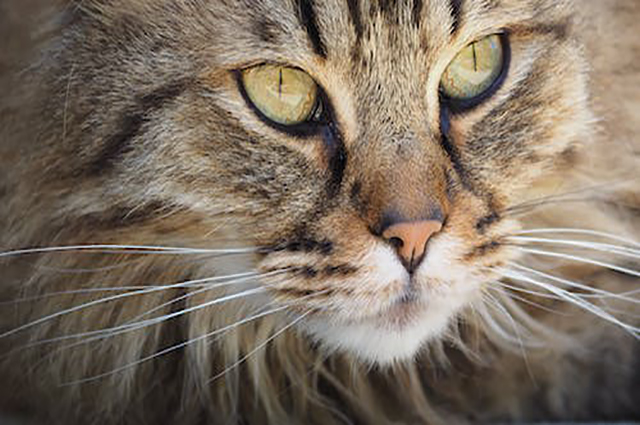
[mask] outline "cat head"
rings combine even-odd
[[[56,193],[46,208],[51,225],[72,236],[81,228],[89,241],[106,239],[127,243],[136,231],[144,242],[226,249],[249,246],[252,255],[212,260],[212,269],[261,272],[256,287],[265,288],[268,297],[246,303],[274,302],[299,319],[296,327],[328,349],[349,352],[367,361],[385,363],[413,357],[425,343],[444,334],[464,310],[479,303],[501,267],[519,255],[505,239],[520,225],[515,212],[522,202],[540,195],[536,185],[571,168],[577,146],[589,139],[591,126],[586,87],[586,64],[580,43],[574,37],[570,3],[566,1],[370,1],[255,0],[202,2],[86,1],[69,7],[63,18],[64,27],[52,51],[43,114],[49,116],[29,167],[37,193]]]

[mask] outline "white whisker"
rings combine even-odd
[[[538,347],[543,347],[547,342],[552,341],[557,344],[564,344],[571,340],[569,336],[563,333],[560,333],[535,319],[530,315],[514,300],[510,294],[503,290],[495,291],[496,296],[500,297],[501,304],[508,308],[523,324],[526,324],[527,329],[539,336],[544,336],[544,340],[540,340]],[[554,314],[564,314],[557,311],[553,311]],[[539,339],[537,335],[535,339]]]
[[[270,343],[285,332],[309,315],[313,311],[309,310],[301,315],[290,323],[281,329],[255,348],[246,355],[242,357],[237,361],[230,366],[226,368],[221,372],[208,380],[207,383],[211,383],[227,374],[230,371],[238,367],[239,366],[259,351],[263,349]]]
[[[548,274],[525,266],[517,263],[510,262],[509,264],[514,267],[522,270],[548,279],[565,285],[571,287],[591,292],[600,296],[597,298],[609,298],[616,299],[637,304],[640,304],[640,300],[629,298],[627,295],[635,293],[640,290],[619,294],[606,291],[573,281]],[[589,296],[589,294],[574,294],[584,298]]]
[[[513,280],[526,282],[544,289],[561,297],[565,300],[605,320],[622,328],[627,331],[636,338],[640,339],[640,328],[627,324],[595,305],[586,301],[575,294],[556,287],[550,284],[538,281],[521,273],[506,269],[503,269],[502,272],[505,276]]]
[[[520,342],[517,337],[510,335],[495,319],[486,308],[487,304],[483,303],[482,307],[477,307],[476,311],[485,324],[503,340],[512,344],[518,345],[519,347]]]
[[[535,255],[551,257],[565,259],[587,264],[595,265],[606,268],[636,277],[640,277],[640,272],[630,269],[601,261],[587,258],[580,257],[568,254],[547,251],[522,247],[518,247],[518,249],[524,252]]]
[[[520,211],[524,211],[531,210],[538,207],[554,204],[568,202],[581,202],[604,201],[610,201],[606,196],[607,192],[611,193],[615,193],[612,189],[619,186],[633,182],[638,178],[634,177],[629,179],[619,180],[585,187],[561,193],[544,196],[533,199],[517,204],[506,209],[505,213],[516,213]],[[588,192],[592,192],[591,196]]]
[[[500,288],[490,287],[489,289],[499,290],[501,288],[508,289],[512,291],[508,296],[522,303],[527,304],[540,309],[548,312],[554,314],[562,315],[562,313],[553,310],[547,307],[518,295],[512,292],[518,292],[544,298],[558,300],[562,299],[550,294],[527,290],[523,288],[519,288],[515,286],[506,284],[506,283],[498,281],[492,282]]]
[[[90,268],[62,268],[49,265],[45,265],[35,264],[31,266],[39,270],[54,272],[64,274],[93,274],[126,268],[131,266],[142,260],[147,256],[143,255],[139,257],[125,260],[119,259],[117,263],[112,265]],[[202,262],[221,257],[223,255],[219,254],[197,254],[192,256],[184,255],[179,258],[172,258],[173,264],[177,265],[184,264],[191,264],[195,261],[202,261]],[[123,254],[131,254],[138,255],[135,251],[128,250]],[[107,253],[111,253],[120,255],[124,252],[118,252],[106,251]],[[100,254],[105,253],[105,251],[95,251],[94,254]],[[93,252],[83,252],[86,254],[90,254]],[[151,253],[149,252],[145,252],[144,254]]]
[[[135,324],[134,322],[176,303],[220,287],[232,285],[254,281],[258,279],[275,276],[285,273],[290,269],[282,269],[260,274],[251,274],[247,273],[237,279],[231,281],[227,281],[222,284],[209,285],[205,285],[200,289],[178,297],[151,309],[133,319],[126,325],[131,326]],[[267,284],[262,285],[269,287],[274,286]]]
[[[544,244],[569,246],[594,250],[596,251],[622,255],[633,258],[640,259],[640,250],[608,244],[584,241],[564,240],[559,240],[544,238],[513,236],[506,239],[517,242],[534,243],[540,243]]]
[[[533,338],[529,330],[518,323],[508,309],[499,302],[493,295],[486,293],[489,298],[494,300],[495,305],[505,316],[511,324],[518,340],[520,349],[527,371],[533,382],[535,382],[535,378],[530,366],[525,347],[520,331],[526,331],[528,346],[538,348],[542,346],[542,343]]]
[[[244,254],[258,252],[260,248],[209,249],[174,247],[139,245],[119,245],[96,244],[92,245],[80,245],[49,247],[33,248],[0,252],[0,258],[13,257],[17,256],[34,254],[55,253],[79,251],[85,251],[101,253],[107,253],[151,255],[163,254],[168,255],[214,254],[219,255]]]
[[[158,287],[151,287],[147,289],[120,294],[103,298],[79,305],[41,318],[15,328],[0,335],[0,339],[4,338],[50,320],[104,303],[114,301],[133,296],[147,294],[177,288],[187,288],[195,284],[198,284],[223,280],[230,278],[228,277],[221,278],[217,277],[213,277],[182,282],[175,284]],[[229,283],[220,283],[220,287]]]
[[[68,291],[52,292],[40,295],[29,297],[16,298],[16,299],[9,301],[1,301],[0,306],[31,302],[62,296],[67,296],[85,294],[98,293],[121,292],[154,288],[160,288],[163,286],[153,285],[146,286],[133,286],[121,287],[99,288],[86,288]]]
[[[123,292],[150,289],[174,289],[165,285],[131,285],[133,286],[117,287],[91,288],[82,288],[74,290],[54,292],[50,292],[36,296],[19,298],[9,301],[1,301],[0,306],[21,303],[37,301],[55,297],[96,293]],[[253,277],[259,277],[260,275],[255,272],[246,272],[232,275],[218,276],[215,279],[233,279],[246,276]],[[189,287],[194,287],[211,288],[211,284],[201,283],[197,283],[195,284],[189,284]],[[230,284],[231,282],[226,282]]]
[[[531,229],[515,232],[515,234],[520,235],[554,234],[574,234],[600,237],[613,240],[635,246],[636,247],[640,247],[640,242],[609,233],[587,229],[569,228],[541,228],[537,229]]]
[[[224,327],[181,343],[177,344],[128,364],[104,373],[83,379],[63,384],[66,385],[73,385],[86,383],[101,379],[122,372],[146,362],[165,355],[203,340],[209,339],[214,336],[234,329],[242,325],[266,316],[285,310],[289,306],[283,306],[256,314]]]
[[[188,309],[179,311],[152,319],[136,322],[132,321],[115,327],[80,333],[35,341],[17,349],[17,350],[33,348],[41,345],[74,339],[85,338],[82,340],[62,347],[58,350],[64,350],[110,338],[147,327],[159,324],[176,317],[246,296],[266,292],[266,288],[255,288],[250,290],[220,298],[194,306]],[[330,291],[332,289],[328,289],[302,297],[295,301],[299,302],[305,299],[318,296]],[[274,300],[265,306],[265,308],[276,304]],[[295,303],[286,303],[284,307],[291,307]],[[184,296],[185,298],[196,294],[195,293],[191,293]],[[150,312],[148,312],[132,320],[136,320]],[[267,275],[276,274],[278,271],[268,273]],[[173,300],[164,304],[169,304],[178,300]]]
[[[495,281],[491,282],[510,290],[519,292],[539,297],[544,298],[556,300],[561,300],[561,298],[548,293],[539,292],[530,290],[512,285],[506,283],[501,281]]]
[[[517,343],[524,357],[526,358],[525,349],[524,350],[525,344],[522,337],[521,332],[522,331],[526,330],[522,325],[518,324],[511,314],[509,312],[493,295],[489,293],[483,294],[488,297],[491,302],[490,304],[494,306],[509,322],[515,334],[516,340],[512,341]],[[531,336],[527,331],[527,341],[531,340]],[[534,343],[533,346],[540,346],[540,343]],[[527,346],[531,346],[529,343]]]
[[[69,274],[92,274],[116,270],[128,267],[137,262],[140,261],[140,258],[131,260],[121,261],[116,264],[107,266],[91,268],[63,268],[55,267],[47,265],[33,265],[38,270],[60,273]]]
[[[218,336],[233,330],[243,325],[264,317],[286,310],[296,303],[287,303],[287,304],[262,312],[257,313],[228,325],[210,332],[172,346],[123,366],[101,374],[75,381],[63,384],[64,385],[73,385],[86,383],[101,379],[122,372],[146,362],[186,347],[200,341],[212,339],[213,337]],[[302,297],[296,301],[298,302],[308,298],[312,298],[323,294],[330,291],[329,289],[323,291]],[[278,333],[283,332],[312,312],[310,310],[293,323],[287,326]],[[61,348],[56,351],[60,351],[71,348],[77,344],[73,344]],[[268,339],[267,343],[273,340],[279,335],[277,334]],[[262,309],[274,304],[274,302],[271,303]]]
[[[48,343],[81,338],[90,337],[98,335],[99,337],[90,339],[92,341],[81,341],[81,343],[89,342],[110,337],[137,330],[164,322],[171,319],[181,316],[206,308],[217,305],[248,296],[266,292],[266,288],[258,287],[212,300],[186,309],[181,310],[155,318],[125,324],[115,327],[64,336],[38,341],[38,343]]]

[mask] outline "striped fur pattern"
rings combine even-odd
[[[42,13],[2,27],[17,37],[29,30],[29,41],[2,46],[10,61],[1,64],[0,173],[0,354],[0,405],[5,410],[35,412],[44,423],[319,424],[425,424],[558,419],[638,419],[639,359],[638,281],[640,188],[640,117],[639,8],[635,0],[589,1],[549,0],[91,0],[22,3],[11,0],[0,6],[18,17],[27,3]],[[331,120],[318,132],[297,135],[279,131],[256,115],[239,90],[238,70],[261,63],[284,64],[306,70],[320,85]],[[501,34],[508,44],[508,68],[502,85],[478,106],[465,112],[448,110],[438,92],[440,77],[456,54],[468,44],[490,34]],[[382,231],[397,216],[407,221],[442,220],[445,226],[428,244],[426,258],[410,278]]]

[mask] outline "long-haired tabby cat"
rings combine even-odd
[[[2,93],[0,209],[0,383],[1,410],[31,414],[47,423],[76,424],[423,424],[535,420],[640,418],[639,279],[640,237],[640,4],[636,0],[588,1],[548,0],[96,0],[48,2],[2,1]]]

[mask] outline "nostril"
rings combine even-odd
[[[397,237],[391,237],[388,241],[394,248],[399,249],[403,247],[404,246],[404,242],[401,238]]]

